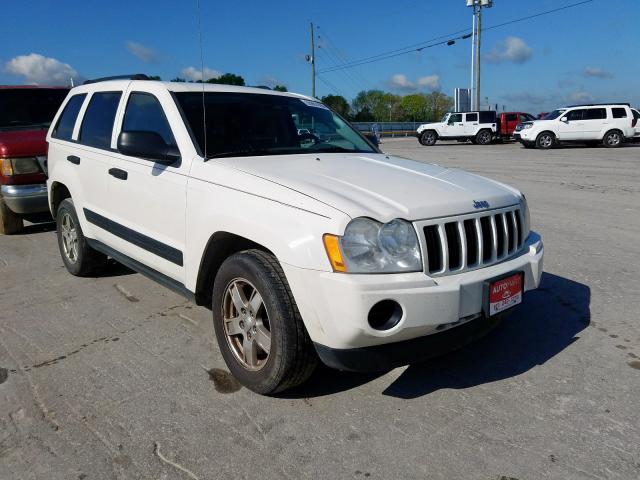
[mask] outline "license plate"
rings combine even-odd
[[[485,295],[486,301],[486,312],[488,316],[493,316],[517,305],[522,303],[524,284],[524,277],[523,272],[518,272],[487,282],[488,287]]]

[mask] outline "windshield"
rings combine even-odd
[[[557,109],[544,116],[544,120],[552,120],[557,118],[561,115],[567,110],[565,109]]]
[[[209,92],[204,94],[204,102],[206,110],[206,158],[333,152],[355,152],[378,153],[369,143],[347,123],[320,102],[279,95],[220,92]],[[201,152],[205,151],[203,119],[203,96],[202,92],[176,92],[175,96],[182,110]]]
[[[443,117],[442,116],[441,123],[446,123],[450,114],[451,113],[446,113]]]
[[[15,129],[31,127],[46,128],[50,125],[57,111],[69,91],[66,89],[35,89],[25,88],[23,89],[0,89],[0,130]]]

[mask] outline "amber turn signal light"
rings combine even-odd
[[[342,254],[339,243],[339,237],[331,234],[324,234],[323,239],[324,245],[330,262],[334,272],[347,272],[346,266],[343,259]]]

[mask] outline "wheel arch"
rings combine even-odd
[[[623,139],[625,138],[624,132],[619,128],[611,128],[607,130],[606,130],[603,136],[602,135],[602,140],[604,140],[607,136],[609,134],[613,132],[616,132],[620,134]]]
[[[55,181],[51,183],[50,192],[50,205],[51,213],[54,219],[56,218],[58,208],[60,204],[64,199],[69,198],[73,198],[67,186],[60,182]]]
[[[196,284],[195,295],[196,303],[211,309],[211,298],[214,280],[223,262],[229,257],[234,254],[245,250],[254,249],[260,250],[271,254],[275,256],[271,250],[264,246],[248,238],[232,233],[224,231],[218,231],[211,235],[204,250],[199,266]]]

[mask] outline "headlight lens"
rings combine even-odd
[[[523,128],[525,129],[529,129],[533,127],[533,124],[525,124]]]
[[[41,173],[42,170],[36,157],[21,157],[19,158],[6,158],[0,159],[0,172],[5,176],[9,176],[25,174]]]
[[[385,224],[366,218],[356,218],[349,223],[343,236],[338,238],[344,270],[339,270],[351,273],[396,273],[422,271],[422,264],[420,250],[417,236],[414,227],[410,222],[400,219],[395,219]]]

